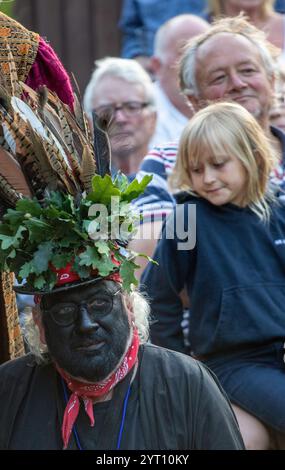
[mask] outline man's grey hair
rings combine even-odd
[[[274,77],[276,72],[276,57],[280,54],[280,50],[267,41],[265,33],[249,23],[244,15],[242,14],[235,17],[228,17],[217,20],[212,25],[206,32],[197,36],[192,39],[185,45],[183,54],[180,61],[179,68],[179,81],[181,91],[186,95],[192,95],[199,98],[199,87],[196,78],[196,64],[197,52],[200,46],[213,37],[218,34],[225,33],[229,33],[235,35],[240,35],[248,39],[258,50],[266,72],[269,78]],[[221,50],[221,54],[224,52]]]
[[[106,57],[106,58],[95,61],[95,68],[88,84],[85,90],[83,101],[83,104],[85,111],[89,117],[92,117],[92,104],[94,91],[100,80],[106,76],[110,76],[122,79],[128,83],[135,84],[139,84],[143,87],[145,95],[145,99],[150,105],[155,107],[155,98],[153,84],[149,75],[137,61],[133,59],[127,59],[112,57]]]
[[[130,308],[134,314],[134,322],[138,332],[140,344],[147,342],[149,335],[149,322],[150,308],[148,302],[142,294],[135,290],[130,293],[123,292],[124,298]],[[27,307],[24,315],[23,328],[24,339],[30,352],[34,355],[38,363],[49,362],[50,358],[48,352],[47,346],[41,342],[40,337],[39,330],[33,319],[32,308]],[[35,315],[42,315],[39,305],[34,307]]]

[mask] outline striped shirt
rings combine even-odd
[[[142,221],[144,222],[162,220],[170,213],[171,213],[175,204],[175,200],[171,194],[168,187],[167,180],[175,164],[178,146],[178,143],[170,143],[161,146],[157,146],[150,151],[143,160],[139,171],[136,176],[139,181],[147,174],[152,174],[153,178],[142,195],[132,203],[133,209],[143,215]]]

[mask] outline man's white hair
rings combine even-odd
[[[135,84],[139,84],[143,87],[145,95],[145,99],[150,105],[155,106],[155,98],[153,84],[149,75],[144,69],[136,60],[111,57],[107,57],[94,62],[96,67],[92,74],[91,78],[85,90],[83,101],[83,104],[85,111],[90,118],[92,117],[92,104],[94,91],[100,80],[106,76],[110,76],[123,79],[128,83]]]
[[[149,334],[149,322],[150,308],[148,303],[142,294],[135,290],[130,293],[123,293],[125,301],[126,301],[129,307],[134,312],[134,322],[139,334],[140,345],[148,341]],[[29,350],[35,357],[38,363],[46,362],[50,361],[47,346],[41,342],[40,337],[39,330],[33,319],[32,308],[28,307],[27,306],[24,320],[23,329],[24,338]],[[34,313],[37,315],[41,315],[40,305],[34,306]]]

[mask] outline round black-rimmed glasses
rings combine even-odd
[[[81,308],[85,307],[87,310],[91,319],[96,319],[96,317],[110,313],[113,307],[114,297],[121,292],[121,286],[118,290],[113,293],[109,292],[99,293],[91,300],[87,302],[82,302],[78,303],[72,302],[66,302],[55,305],[49,309],[43,308],[44,312],[51,316],[52,320],[59,326],[69,326],[76,322],[79,313]]]

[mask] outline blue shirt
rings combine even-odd
[[[122,57],[131,58],[138,56],[151,56],[153,52],[153,44],[155,32],[167,20],[175,16],[186,13],[202,15],[206,7],[206,0],[124,0],[119,26],[123,33]]]
[[[276,0],[275,5],[275,10],[281,13],[285,13],[285,0]]]
[[[155,32],[167,20],[175,16],[186,13],[195,14],[207,20],[207,4],[206,0],[124,0],[120,19],[119,26],[123,34],[121,56],[127,58],[132,58],[138,56],[151,56],[153,52],[153,44]],[[285,14],[285,0],[276,0],[275,5],[275,10]]]

